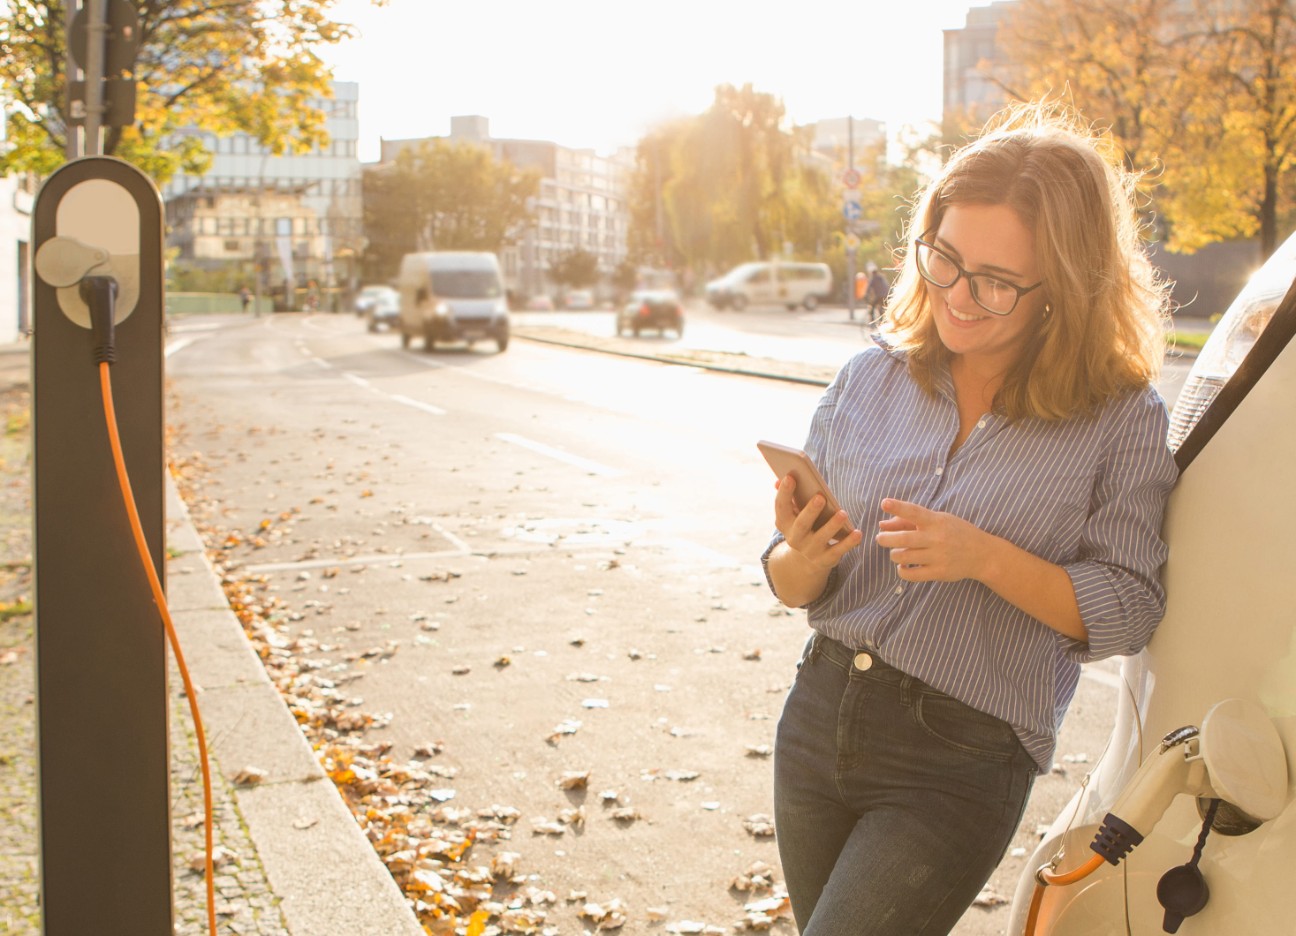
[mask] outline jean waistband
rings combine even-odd
[[[813,637],[810,652],[811,657],[820,656],[847,671],[855,670],[868,673],[873,677],[891,678],[898,682],[901,678],[918,682],[884,661],[876,650],[870,648],[854,649],[843,643],[816,631]]]

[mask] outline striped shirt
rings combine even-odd
[[[905,354],[876,346],[857,355],[845,365],[817,404],[805,448],[854,524],[866,533],[861,546],[848,552],[830,576],[825,592],[807,607],[810,626],[848,646],[873,650],[891,665],[941,691],[1011,724],[1042,774],[1051,770],[1057,731],[1075,691],[1082,662],[1141,651],[1164,613],[1165,595],[1158,577],[1168,551],[1160,536],[1163,512],[1178,471],[1166,443],[1168,419],[1164,402],[1151,386],[1112,401],[1094,415],[1052,422],[984,414],[964,443],[950,454],[960,424],[951,379],[944,372],[932,397],[909,376]],[[1054,631],[975,581],[910,583],[900,579],[887,551],[873,542],[886,496],[952,514],[1068,571],[1089,640],[1082,643]],[[762,559],[783,539],[777,532]]]

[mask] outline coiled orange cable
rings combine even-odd
[[[205,859],[204,867],[206,882],[208,927],[211,936],[217,936],[214,875],[214,816],[211,777],[205,734],[196,699],[196,693],[174,627],[164,593],[147,545],[122,453],[113,401],[109,362],[99,363],[101,393],[108,434],[118,481],[139,558],[146,574],[154,600],[157,606],[183,682],[193,719],[199,753],[204,795]]]

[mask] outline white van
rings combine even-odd
[[[810,311],[832,294],[832,273],[827,264],[794,262],[749,262],[706,284],[706,300],[716,309],[730,308],[739,312],[749,305],[758,306],[785,305],[790,312],[800,306]]]
[[[408,348],[415,337],[421,337],[426,350],[432,351],[437,343],[493,339],[502,353],[508,346],[510,330],[507,302],[499,262],[492,252],[436,251],[408,254],[403,257],[398,278],[400,297],[399,327],[402,347]]]

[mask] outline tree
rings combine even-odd
[[[403,150],[393,162],[365,169],[363,180],[365,231],[370,244],[365,258],[370,276],[388,276],[395,272],[401,256],[411,251],[457,249],[495,251],[512,242],[520,227],[532,219],[528,202],[539,190],[539,175],[534,171],[520,171],[507,162],[496,160],[487,148],[469,143],[454,144],[435,139]]]
[[[549,278],[559,286],[576,289],[590,287],[596,283],[599,277],[598,259],[596,255],[582,249],[576,248],[565,251],[549,264]]]
[[[199,136],[175,136],[179,129],[198,125],[219,135],[241,131],[251,134],[273,154],[307,150],[326,141],[324,116],[312,102],[331,97],[330,74],[316,50],[352,36],[352,28],[329,18],[335,0],[130,0],[139,13],[139,48],[133,75],[137,83],[136,121],[132,126],[105,128],[102,152],[129,160],[162,184],[179,171],[201,174],[211,163]],[[7,106],[7,148],[0,156],[0,174],[29,170],[45,176],[64,161],[67,146],[66,3],[9,0],[0,16],[0,92]]]
[[[1296,41],[1296,7],[1291,0],[1203,0],[1174,4],[1151,0],[1023,0],[1005,22],[998,40],[1009,64],[988,73],[1012,95],[1021,100],[1061,96],[1120,145],[1127,168],[1141,175],[1141,186],[1168,247],[1186,253],[1217,240],[1258,235],[1265,256],[1276,246],[1280,222],[1292,209],[1291,173],[1296,161],[1296,76],[1285,64]]]

